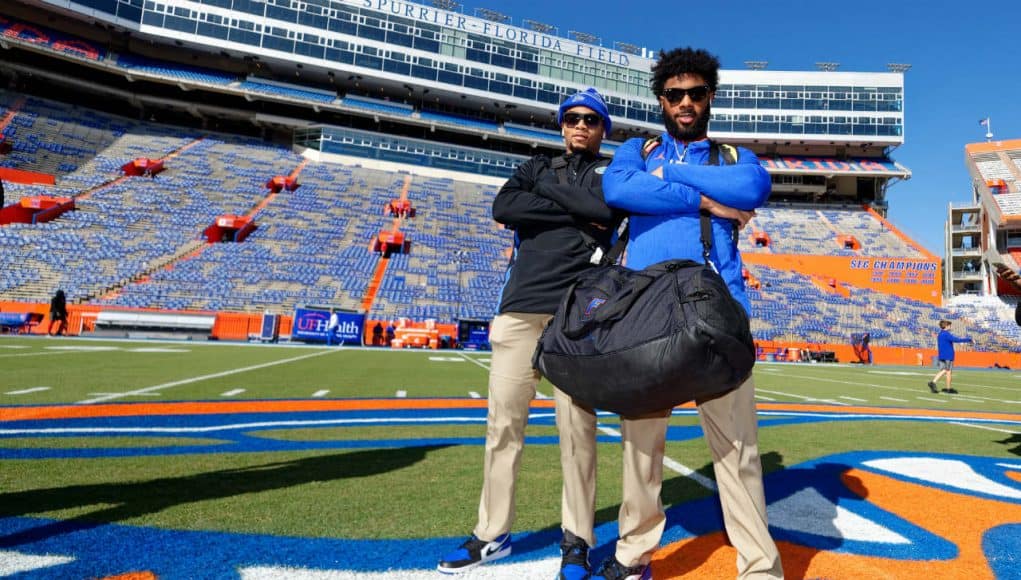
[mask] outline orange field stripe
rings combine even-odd
[[[324,411],[405,410],[468,408],[485,408],[488,401],[480,399],[366,399],[361,400],[309,401],[300,400],[288,401],[236,401],[212,402],[127,403],[92,405],[74,405],[11,407],[0,409],[0,421],[32,420],[155,415],[191,415],[237,413],[270,413]],[[553,407],[553,400],[544,400],[533,403],[541,407]]]
[[[142,572],[131,572],[103,578],[102,580],[156,580],[159,578],[152,571],[144,571]]]
[[[484,408],[488,405],[486,399],[342,399],[344,400],[226,401],[147,403],[120,403],[93,405],[67,405],[0,407],[0,422],[7,421],[153,415],[181,415],[331,411],[410,410],[434,409]],[[984,419],[998,421],[1021,421],[1021,414],[936,410],[857,407],[768,403],[758,404],[759,411],[816,412],[830,414],[859,415],[876,415],[892,417],[924,417]],[[534,400],[531,405],[538,408],[553,408],[553,400]],[[677,408],[693,409],[695,405],[690,403]]]
[[[965,417],[972,419],[985,419],[997,421],[1021,421],[1021,414],[984,412],[978,411],[960,411],[929,409],[918,409],[885,407],[837,406],[817,405],[813,404],[797,405],[777,403],[761,403],[756,406],[761,411],[785,411],[837,413],[842,414],[865,414],[887,416],[922,417],[954,418]]]

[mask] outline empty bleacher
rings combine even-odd
[[[739,239],[739,248],[746,253],[761,253],[854,256],[892,256],[918,258],[925,256],[888,228],[882,221],[861,208],[847,209],[800,209],[777,207],[766,207],[757,210],[757,214],[743,231]],[[752,240],[752,232],[765,231],[770,239],[769,247],[758,247]],[[848,249],[839,242],[839,236],[852,235],[862,244],[860,249]]]
[[[62,287],[71,300],[109,307],[199,311],[289,311],[300,305],[331,305],[358,310],[381,257],[369,249],[372,239],[395,221],[382,208],[400,194],[408,173],[341,164],[309,162],[300,169],[298,190],[269,194],[264,183],[275,175],[291,175],[305,160],[289,149],[256,141],[126,119],[10,93],[0,92],[0,107],[20,106],[7,134],[14,136],[15,149],[0,160],[5,166],[52,172],[58,177],[56,186],[7,184],[7,203],[38,194],[75,197],[77,210],[41,225],[11,224],[0,228],[0,300],[41,301]],[[407,197],[417,210],[416,218],[400,220],[400,230],[412,241],[410,253],[393,254],[368,315],[369,319],[486,319],[495,314],[512,235],[493,222],[489,211],[498,186],[474,183],[467,173],[448,177],[411,176]],[[852,332],[870,331],[876,346],[930,347],[937,319],[961,320],[960,331],[975,336],[979,347],[1018,351],[1021,337],[1004,304],[961,303],[945,308],[858,287],[835,293],[808,276],[761,265],[749,265],[758,285],[751,289],[754,337],[761,341],[845,342]],[[861,209],[768,207],[760,210],[745,233],[764,230],[771,238],[770,248],[757,248],[743,233],[740,247],[747,253],[921,257],[918,251],[871,214]],[[218,215],[252,213],[258,228],[242,243],[207,244],[200,234]],[[166,170],[155,177],[124,177],[120,166],[140,157],[167,159]],[[846,249],[837,240],[847,234],[862,242],[859,249]],[[400,142],[369,141],[369,147],[386,143],[397,154]],[[62,144],[60,148],[32,147],[45,141]]]

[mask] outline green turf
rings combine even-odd
[[[476,517],[482,470],[482,446],[455,446],[204,454],[80,459],[0,460],[0,515],[31,515],[201,530],[217,530],[315,537],[383,538],[461,536],[469,532]],[[0,337],[0,363],[7,368],[0,394],[0,420],[6,406],[81,402],[105,393],[128,393],[148,388],[148,395],[112,396],[110,402],[212,401],[258,399],[309,399],[318,391],[329,391],[324,397],[392,397],[403,389],[408,397],[469,397],[470,390],[485,397],[489,353],[334,349],[179,342],[168,343]],[[1021,413],[1021,389],[1017,371],[955,370],[955,384],[962,396],[932,395],[924,385],[933,369],[914,367],[759,364],[755,374],[761,403],[822,403],[830,406],[883,407]],[[985,425],[988,429],[943,423],[861,420],[778,425],[786,417],[762,414],[759,444],[767,474],[824,456],[859,450],[895,450],[966,454],[1014,459],[1021,454],[1021,438],[1015,425]],[[555,444],[527,446],[521,465],[517,530],[553,528],[560,523],[560,456]],[[467,424],[306,427],[250,431],[249,436],[285,441],[357,441],[484,437],[482,421]],[[0,438],[1,449],[129,447],[216,444],[216,437],[30,437],[14,434]],[[616,519],[620,503],[620,443],[599,444],[598,522]],[[703,439],[667,442],[667,457],[712,479],[711,457]],[[663,501],[669,505],[707,496],[709,492],[693,479],[665,470]],[[533,423],[526,434],[531,437],[556,437],[554,426]],[[699,425],[695,414],[673,416],[671,426],[681,428]],[[108,351],[53,351],[53,347],[114,347]],[[600,425],[620,430],[616,416],[600,416]],[[138,352],[155,347],[188,352]],[[552,395],[552,387],[543,380],[539,392]],[[9,394],[43,386],[49,390]],[[237,389],[245,392],[228,397],[222,393]]]
[[[174,456],[172,460],[148,457],[92,459],[79,462],[69,471],[67,460],[9,460],[4,462],[5,493],[0,494],[0,515],[30,515],[63,518],[71,517],[173,528],[202,529],[309,536],[361,538],[457,536],[472,528],[481,482],[482,449],[478,445],[345,451],[193,455]],[[889,450],[891,440],[904,442],[898,448],[907,451],[934,451],[1009,458],[1016,456],[1017,441],[1002,433],[958,426],[899,421],[893,422],[866,421],[763,427],[760,439],[764,469],[768,473],[821,456],[820,447],[828,454],[871,449]],[[557,525],[559,514],[559,454],[555,445],[531,445],[523,455],[519,486],[518,529],[541,529]],[[619,506],[621,465],[619,443],[599,444],[597,521],[615,520]],[[712,478],[711,460],[705,442],[701,438],[667,444],[667,456]],[[663,500],[667,505],[707,496],[709,492],[689,478],[665,470]]]

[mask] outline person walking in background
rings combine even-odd
[[[952,323],[948,320],[939,320],[940,331],[937,338],[938,356],[938,373],[927,383],[932,393],[940,392],[937,387],[937,381],[945,375],[946,379],[946,387],[942,389],[942,393],[955,394],[959,392],[952,387],[952,369],[954,365],[955,355],[954,343],[970,343],[974,341],[969,337],[957,337],[948,330]]]
[[[328,346],[332,346],[333,342],[337,337],[337,332],[339,325],[339,316],[335,309],[331,309],[331,313],[328,321],[326,341]]]
[[[862,341],[861,346],[864,357],[867,362],[867,364],[872,365],[873,363],[873,354],[870,347],[870,343],[871,337],[870,332],[865,332],[862,337]]]
[[[66,298],[63,290],[58,289],[51,300],[49,309],[50,321],[47,333],[49,335],[62,335],[66,332],[67,326],[67,317]],[[56,333],[53,332],[54,323],[58,323]]]
[[[712,143],[707,134],[720,66],[718,59],[703,49],[679,48],[663,53],[652,67],[652,92],[658,97],[666,130],[656,140],[630,139],[619,147],[603,181],[608,205],[629,212],[630,240],[627,250],[627,267],[639,270],[669,259],[708,260],[723,278],[734,298],[751,314],[750,302],[745,290],[737,233],[766,201],[771,191],[770,177],[751,150]],[[697,405],[705,438],[710,448],[728,538],[737,551],[737,578],[780,579],[784,575],[778,550],[769,532],[758,444],[754,381],[751,376],[735,390]],[[666,520],[660,497],[666,428],[672,411],[668,408],[657,416],[647,417],[634,428],[642,432],[642,462],[632,464],[625,458],[624,498],[619,519],[620,537],[614,554],[590,578],[641,580],[651,578],[650,560],[659,543]],[[711,248],[703,247],[701,212],[709,213]]]
[[[515,517],[515,492],[530,403],[535,396],[539,375],[531,363],[539,336],[577,275],[592,267],[593,254],[608,248],[619,219],[603,200],[601,178],[610,160],[600,154],[601,142],[612,126],[606,103],[594,88],[569,96],[559,107],[557,117],[564,138],[565,154],[552,158],[540,154],[520,164],[500,190],[492,204],[493,219],[514,231],[514,247],[497,313],[489,330],[492,349],[482,487],[477,522],[471,536],[457,549],[443,556],[437,570],[447,573],[459,572],[511,554],[511,530]],[[573,461],[566,464],[562,495],[563,522],[573,521],[575,513],[591,522],[594,505],[594,435],[588,445],[588,432],[594,433],[594,416],[583,416],[584,424],[577,423],[568,397],[556,389],[556,421],[560,435],[562,463],[576,452],[572,448],[574,440],[586,440],[585,448],[577,451],[585,469],[573,469]],[[580,538],[572,534],[565,524],[560,579],[573,580],[589,577],[588,553],[592,533]]]

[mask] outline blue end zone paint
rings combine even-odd
[[[1011,579],[1016,580],[1021,578],[1021,523],[1014,523],[996,527],[987,531],[983,538],[983,550],[986,554],[996,578],[1002,580]]]
[[[405,409],[372,411],[334,411],[140,416],[14,421],[0,423],[0,439],[22,437],[138,437],[208,439],[209,444],[152,447],[144,446],[108,448],[101,447],[16,449],[0,447],[0,459],[88,458],[193,454],[410,447],[445,445],[483,445],[486,409]],[[401,425],[479,425],[479,437],[310,441],[287,441],[260,437],[259,432],[305,429]],[[863,420],[949,422],[951,418],[900,416],[866,416],[793,411],[773,414],[760,419],[760,427],[839,421],[859,421]],[[701,428],[696,425],[668,427],[667,441],[685,441],[703,436]],[[554,426],[553,410],[533,412],[529,424],[535,426]],[[557,445],[557,436],[526,437],[526,445]],[[698,414],[694,409],[676,410],[676,416],[690,416]],[[617,442],[618,438],[600,434],[596,436],[599,442]],[[990,420],[972,421],[994,423]]]
[[[71,555],[78,559],[73,563],[20,576],[24,578],[92,578],[140,570],[151,570],[161,579],[218,579],[236,577],[236,568],[244,566],[282,566],[328,570],[377,571],[409,569],[434,569],[440,556],[459,545],[465,538],[443,538],[400,540],[365,540],[298,538],[264,535],[208,532],[175,531],[112,524],[98,525],[82,522],[24,518],[2,518],[0,522],[0,549],[36,554]],[[559,556],[560,528],[515,535],[513,554],[500,562],[528,561]]]

